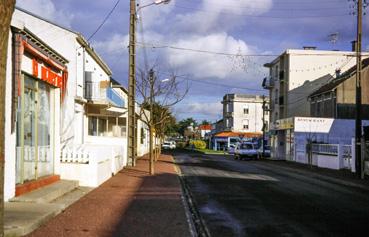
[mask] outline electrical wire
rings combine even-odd
[[[101,23],[93,33],[88,37],[87,41],[88,41],[94,37],[95,35],[102,27],[112,14],[120,2],[122,0],[117,0],[117,1],[113,7],[109,12]]]
[[[174,7],[182,9],[190,10],[194,10],[204,14],[213,13],[227,15],[238,16],[254,18],[264,18],[283,19],[296,19],[315,18],[325,18],[338,17],[347,16],[351,15],[349,13],[345,14],[334,14],[328,15],[330,14],[320,15],[312,15],[286,16],[279,16],[259,15],[242,14],[232,13],[222,11],[220,12],[218,11],[214,11],[206,10],[199,8],[189,7],[176,4],[175,3]]]
[[[232,56],[236,56],[255,57],[277,57],[281,55],[279,54],[247,54],[235,53],[217,52],[213,51],[196,49],[190,48],[180,47],[168,45],[158,45],[150,43],[135,42],[137,43],[135,44],[141,47],[147,47],[155,49],[161,49],[165,48],[177,50],[187,51],[201,53],[211,54],[215,55]],[[336,55],[351,57],[356,57],[356,53],[349,53],[345,52],[339,53],[341,52],[337,51],[334,53],[303,53],[297,54],[294,56],[308,56],[306,55],[315,56],[338,56]]]

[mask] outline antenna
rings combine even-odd
[[[329,35],[328,34],[329,41],[330,43],[335,44],[336,44],[338,40],[339,34],[340,33],[336,32],[334,33],[333,33]]]

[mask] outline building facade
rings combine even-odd
[[[78,180],[80,185],[85,186],[96,187],[116,173],[127,164],[127,91],[111,78],[112,72],[102,59],[79,33],[53,23],[40,17],[18,8],[14,12],[9,36],[6,81],[5,148],[5,200],[21,194],[31,187],[37,187],[43,183],[50,183],[59,179]],[[138,143],[142,155],[147,151],[144,137],[143,143]],[[148,129],[138,122],[138,129]],[[145,131],[140,134],[147,136]]]
[[[223,98],[222,105],[223,103],[223,116],[224,130],[227,131],[239,132],[262,133],[263,129],[263,116],[265,121],[266,127],[268,127],[269,121],[269,115],[267,109],[264,112],[263,107],[263,103],[265,100],[265,106],[269,108],[269,97],[262,98],[264,97],[257,95],[235,94],[226,94]]]
[[[292,144],[293,138],[291,134],[281,123],[292,116],[309,116],[309,106],[308,97],[316,89],[333,79],[338,71],[346,71],[355,64],[355,52],[331,51],[325,51],[317,50],[312,47],[307,47],[301,50],[291,49],[287,50],[271,62],[263,65],[269,69],[269,76],[263,80],[263,87],[269,91],[270,101],[270,110],[271,157],[277,159],[289,159],[293,154]],[[318,79],[320,81],[313,82]],[[364,57],[369,56],[364,54]],[[303,88],[305,83],[305,89]]]

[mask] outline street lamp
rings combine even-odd
[[[136,0],[130,0],[130,15],[129,38],[129,68],[128,91],[128,160],[130,160],[130,165],[135,166],[136,158],[135,160],[136,154],[136,148],[135,127],[135,85],[136,81],[135,76],[135,56],[136,52],[135,48],[136,36],[135,37],[137,15],[137,11],[145,7],[152,6],[150,5],[168,4],[171,0],[156,0],[153,2],[143,6],[139,6],[136,11]]]

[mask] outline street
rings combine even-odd
[[[244,161],[234,160],[231,156],[213,155],[204,155],[196,153],[173,152],[176,162],[182,172],[184,181],[189,189],[194,202],[209,234],[213,236],[360,236],[367,236],[369,232],[369,187],[350,186],[336,178],[321,178],[308,170],[296,171],[283,162],[263,161]]]

